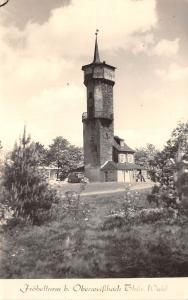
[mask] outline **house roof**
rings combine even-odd
[[[101,168],[101,170],[105,171],[110,170],[116,170],[117,168],[116,164],[117,165],[118,164],[112,161],[107,161]]]
[[[146,170],[146,168],[137,164],[131,163],[116,163],[112,161],[108,161],[104,166],[103,165],[101,169],[102,171],[115,170]]]
[[[117,143],[116,138],[118,137],[114,137],[114,140],[113,147],[119,151],[119,152],[134,153],[136,152],[131,148],[125,143],[124,142],[124,146],[121,146],[121,145]],[[123,139],[117,138],[121,141],[123,141]]]

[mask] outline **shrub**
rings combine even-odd
[[[14,211],[9,207],[6,204],[0,203],[0,226],[2,225],[6,225],[8,221],[12,219]]]
[[[152,223],[157,221],[161,219],[165,219],[166,216],[167,218],[167,213],[165,209],[161,208],[151,208],[147,209],[142,209],[140,212],[140,217],[142,221],[142,222],[147,223]]]
[[[105,230],[110,230],[124,226],[126,224],[124,218],[122,216],[116,215],[113,215],[109,216],[102,226],[102,228],[100,229]]]
[[[42,176],[38,168],[39,161],[38,158],[38,154],[35,147],[35,143],[31,143],[30,137],[26,137],[26,133],[24,128],[24,132],[22,138],[20,138],[19,145],[15,144],[14,148],[9,159],[8,158],[5,164],[3,178],[3,185],[5,189],[4,203],[13,209],[15,218],[24,221],[22,220],[38,225],[45,221],[49,216],[49,212],[53,202],[58,201],[56,194],[54,190],[48,188],[48,183]]]

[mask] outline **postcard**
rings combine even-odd
[[[0,0],[0,156],[0,300],[88,299],[99,300],[121,299],[136,300],[188,300],[188,179],[188,56],[187,20],[188,16],[188,0],[10,0]]]

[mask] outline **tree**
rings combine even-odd
[[[49,147],[47,154],[47,161],[48,165],[52,164],[56,166],[58,170],[57,178],[63,179],[67,177],[68,173],[73,169],[77,167],[82,161],[83,163],[83,154],[81,148],[71,145],[67,140],[60,136],[53,140],[53,142]]]
[[[175,179],[179,197],[181,201],[183,206],[187,213],[188,213],[188,122],[184,129],[184,134],[180,141],[176,157],[176,168]]]
[[[139,165],[143,166],[147,169],[150,176],[153,181],[155,181],[155,175],[156,163],[155,158],[157,154],[159,152],[153,144],[147,144],[146,147],[138,148],[136,149],[135,158],[135,163]]]
[[[1,141],[0,142],[0,173],[2,171],[1,168],[2,170],[3,160],[3,154],[2,149],[3,149]]]
[[[3,183],[6,192],[5,199],[9,207],[13,208],[14,214],[16,219],[28,220],[33,224],[39,225],[47,218],[48,214],[53,202],[57,200],[56,195],[54,191],[48,188],[48,184],[42,176],[38,168],[39,162],[39,158],[35,143],[31,142],[31,138],[26,136],[26,131],[24,127],[24,132],[22,137],[20,139],[18,144],[16,143],[9,159],[6,161],[4,170],[3,179]]]
[[[177,209],[181,207],[181,189],[184,185],[184,192],[188,193],[187,192],[188,180],[187,176],[185,176],[186,172],[182,173],[183,161],[185,161],[185,165],[188,158],[188,143],[187,141],[188,123],[183,123],[179,122],[177,126],[172,132],[171,137],[167,142],[164,148],[161,152],[158,152],[154,159],[156,163],[156,176],[160,184],[159,194],[161,199],[166,205],[171,207]],[[182,153],[183,148],[183,155],[179,153]],[[181,158],[178,158],[180,154]]]
[[[41,143],[37,142],[35,142],[35,149],[38,154],[39,165],[42,166],[46,165],[47,163],[47,155],[48,151]]]

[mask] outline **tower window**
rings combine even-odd
[[[106,137],[108,140],[109,136],[108,133],[106,133]]]
[[[93,93],[91,92],[89,92],[89,98],[91,99],[93,97]]]

